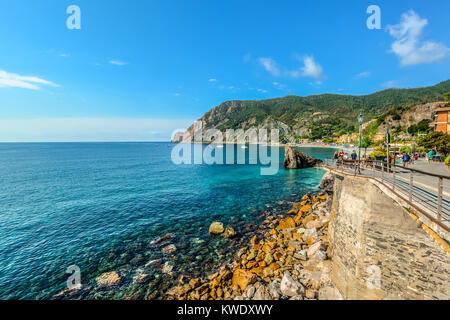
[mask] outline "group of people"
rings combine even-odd
[[[356,152],[356,150],[353,150],[351,154],[345,153],[341,148],[340,152],[335,152],[333,157],[335,161],[340,159],[347,160],[351,160],[355,161],[358,159],[358,155]],[[365,152],[361,158],[361,160],[366,160],[367,158]]]
[[[426,157],[427,161],[435,160],[437,156],[436,150],[432,150],[428,153],[424,152],[418,152],[410,154],[406,152],[398,154],[393,153],[392,158],[392,162],[395,163],[395,158],[396,156],[401,159],[404,167],[408,167],[408,163],[412,163],[420,158]],[[356,150],[353,150],[351,154],[346,153],[341,148],[340,152],[336,151],[333,156],[335,163],[339,160],[351,160],[355,161],[359,158]],[[365,162],[368,158],[365,152],[361,158],[361,161]]]
[[[345,153],[342,149],[338,152],[336,151],[333,156],[333,158],[336,165],[339,160],[350,160],[354,161],[358,160],[358,155],[356,151],[357,150],[353,150],[351,154]],[[365,152],[361,158],[361,161],[365,162],[367,159],[367,154],[366,156]]]

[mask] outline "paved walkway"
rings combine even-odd
[[[415,169],[433,174],[441,175],[450,177],[450,171],[447,171],[444,164],[440,163],[429,163],[425,160],[419,160],[414,162],[414,164],[410,164],[409,168]],[[423,184],[423,186],[437,192],[438,188],[438,178],[431,176],[418,173],[415,172],[413,176],[415,183]],[[399,177],[405,179],[409,182],[410,174],[408,170],[404,170],[401,167],[397,169],[397,173]],[[450,199],[450,179],[444,179],[443,184],[444,196],[449,197]]]
[[[412,203],[419,207],[426,210],[430,214],[437,218],[438,198],[438,178],[431,176],[414,172],[413,177]],[[409,199],[410,183],[410,171],[406,170],[401,167],[396,167],[395,188],[393,174],[385,172],[382,174],[381,170],[374,171],[370,168],[361,167],[361,175],[374,178],[387,184],[406,199]],[[450,179],[443,179],[443,192],[441,208],[441,218],[444,223],[450,225]],[[439,164],[429,164],[425,161],[416,161],[410,168],[441,175],[450,176],[444,167],[439,166]],[[346,166],[345,173],[351,174],[355,173],[355,169]],[[341,167],[336,171],[341,171]]]

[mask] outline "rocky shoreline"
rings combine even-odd
[[[329,244],[328,225],[330,221],[330,212],[332,197],[332,189],[333,179],[332,175],[326,174],[323,179],[320,187],[325,192],[304,195],[300,202],[294,204],[291,210],[278,216],[268,215],[264,221],[267,232],[261,236],[256,235],[249,239],[248,245],[239,249],[233,262],[225,264],[218,270],[206,278],[180,279],[179,283],[166,292],[165,298],[175,300],[267,300],[288,299],[292,300],[315,299],[341,299],[339,293],[333,286],[330,279],[331,267],[331,249]],[[211,227],[216,236],[226,231],[220,223],[214,223]]]
[[[266,203],[266,209],[258,215],[254,222],[242,225],[237,219],[230,219],[225,226],[220,220],[213,223],[205,231],[205,239],[194,238],[186,243],[180,242],[179,235],[170,232],[150,241],[146,247],[145,242],[130,243],[130,251],[126,256],[132,259],[128,265],[119,264],[115,267],[109,267],[89,281],[84,280],[82,289],[67,289],[52,297],[56,299],[179,299],[203,300],[220,299],[322,299],[326,296],[336,297],[328,277],[331,270],[328,230],[333,184],[332,174],[325,174],[319,187],[323,192],[316,192],[295,196],[294,201],[279,201],[278,209]],[[191,270],[192,263],[185,264],[184,252],[189,249],[195,257],[197,271]],[[196,254],[208,254],[208,252],[216,253],[218,259],[215,263],[208,257]],[[208,249],[205,241],[208,236],[213,247]],[[147,252],[152,252],[153,258],[146,260]],[[135,246],[142,247],[140,251],[133,250]]]

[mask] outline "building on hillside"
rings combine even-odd
[[[434,131],[438,131],[444,133],[450,133],[450,107],[444,107],[437,108],[435,112],[434,122],[430,123],[434,127]]]
[[[358,133],[354,133],[350,134],[346,134],[341,136],[337,138],[337,141],[342,144],[349,144],[356,143],[358,140]]]
[[[383,141],[385,140],[385,135],[387,135],[383,132],[377,132],[375,136],[374,135],[373,140],[374,142]]]

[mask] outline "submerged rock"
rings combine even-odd
[[[110,287],[116,285],[117,285],[121,282],[121,278],[117,272],[113,271],[114,272],[110,272],[104,273],[98,277],[96,279],[98,286],[103,287]]]
[[[168,242],[174,239],[175,238],[175,234],[171,233],[169,233],[165,235],[164,236],[153,241],[154,244],[162,244],[166,242]]]
[[[285,159],[283,164],[284,168],[289,169],[299,169],[313,167],[323,162],[322,161],[322,160],[317,159],[301,152],[290,147],[285,147]]]
[[[162,259],[155,259],[150,261],[146,264],[145,265],[146,268],[150,268],[158,266],[162,264]]]
[[[171,245],[168,245],[162,248],[161,250],[163,254],[169,254],[174,253],[177,249],[175,245],[173,244],[169,244]]]
[[[228,238],[232,238],[236,236],[236,231],[230,226],[226,227],[226,228],[224,232],[224,236]]]

